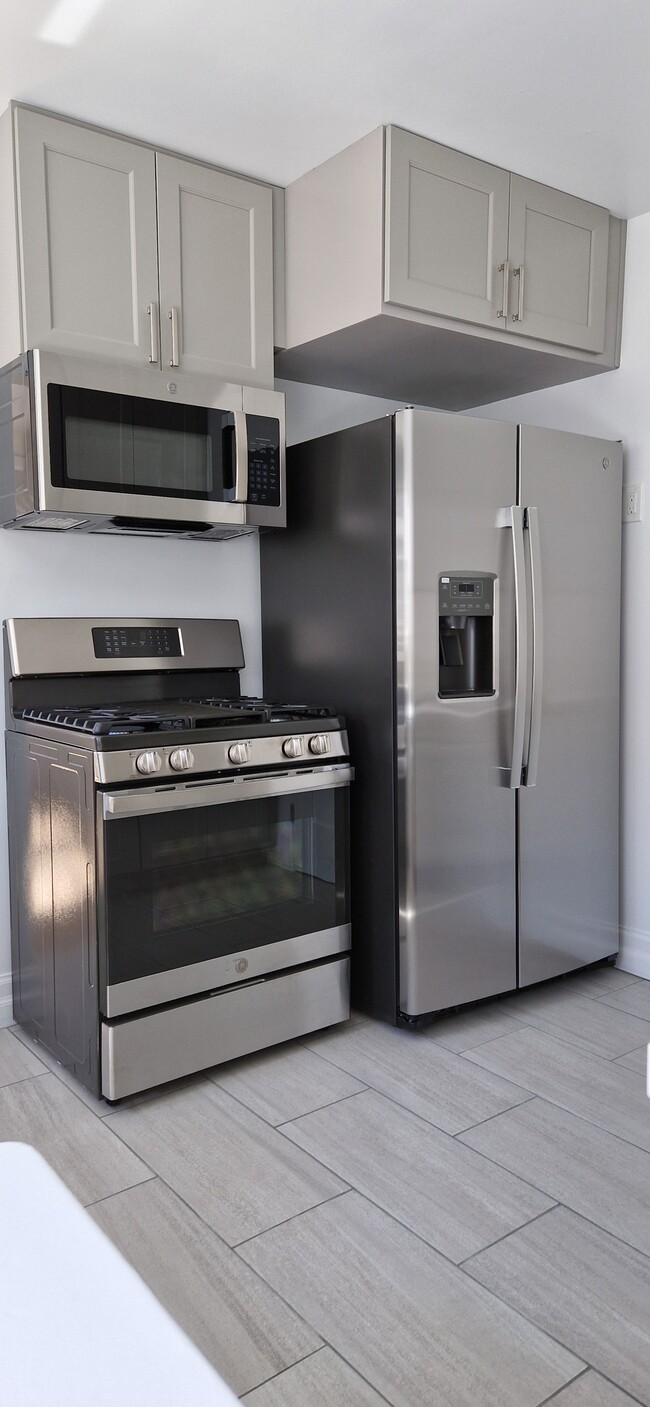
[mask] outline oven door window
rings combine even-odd
[[[48,413],[50,444],[50,468],[52,483],[58,487],[195,500],[227,501],[233,497],[234,416],[228,411],[52,384],[48,385]]]
[[[335,788],[113,820],[104,825],[104,865],[106,904],[106,978],[110,985],[328,929],[348,922],[348,788]]]

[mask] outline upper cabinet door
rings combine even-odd
[[[505,284],[499,266],[507,260],[509,172],[396,128],[387,128],[385,302],[482,324],[505,327],[502,293]]]
[[[511,271],[511,284],[509,330],[531,337],[595,352],[604,348],[609,230],[609,212],[603,208],[513,174],[511,181],[509,252]]]
[[[152,348],[152,319],[147,309],[158,302],[154,154],[137,144],[20,108],[15,113],[18,175],[19,222],[22,264],[23,347],[37,347],[94,353],[127,361],[149,362]]]
[[[273,385],[273,310],[272,189],[185,160],[158,154],[157,165],[162,348],[163,369],[179,364],[186,371],[205,373],[251,384]]]

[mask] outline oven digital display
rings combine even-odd
[[[124,658],[140,659],[163,658],[178,658],[182,656],[180,633],[178,627],[121,627],[92,627],[92,634],[95,657],[99,659]]]

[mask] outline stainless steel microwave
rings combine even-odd
[[[278,392],[217,382],[211,378],[174,371],[168,381],[147,371],[94,359],[34,349],[0,371],[0,521],[5,527],[178,536],[209,539],[230,537],[260,528],[286,526],[284,396]]]

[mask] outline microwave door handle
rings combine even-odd
[[[239,410],[233,412],[234,418],[235,464],[234,487],[234,502],[247,503],[248,499],[248,451],[247,418],[246,412]]]

